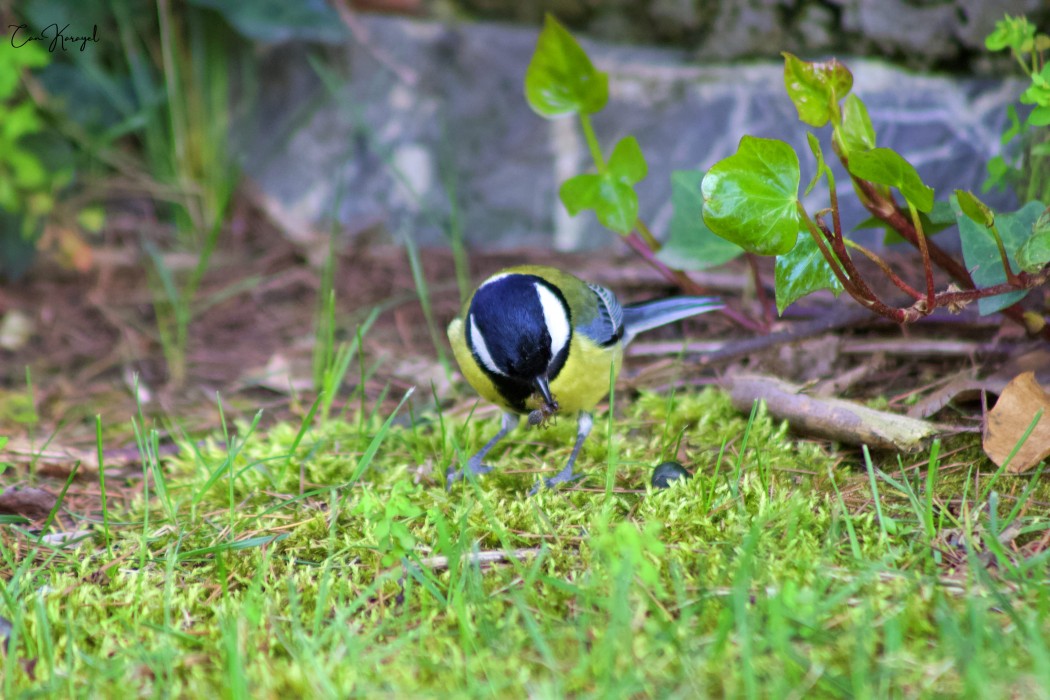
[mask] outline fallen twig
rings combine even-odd
[[[461,562],[469,564],[489,565],[515,559],[520,561],[537,556],[540,552],[541,548],[522,548],[509,551],[498,550],[474,552],[466,554],[461,558]],[[421,559],[420,563],[425,567],[436,570],[443,570],[449,568],[449,558],[445,556],[434,556]]]
[[[866,407],[851,401],[831,398],[815,398],[802,393],[803,388],[773,377],[757,375],[730,375],[723,380],[723,386],[729,391],[733,405],[740,411],[749,411],[756,400],[764,400],[771,416],[779,420],[787,420],[796,430],[818,437],[855,445],[866,445],[872,448],[911,452],[923,449],[932,438],[943,432],[944,428],[928,422]]]

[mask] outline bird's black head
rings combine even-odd
[[[507,400],[514,405],[523,405],[524,399],[533,393],[537,377],[553,380],[563,366],[568,353],[572,331],[570,312],[564,296],[557,288],[535,275],[511,273],[492,277],[480,286],[472,299],[465,322],[467,343],[477,362],[493,380]]]

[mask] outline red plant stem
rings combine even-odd
[[[872,299],[863,296],[854,281],[847,276],[837,258],[829,251],[820,230],[807,213],[802,205],[801,201],[796,201],[795,206],[805,222],[805,229],[809,232],[827,263],[827,267],[832,268],[832,273],[849,295],[866,306],[870,307]]]
[[[913,206],[909,203],[909,211],[913,216],[911,217],[915,231],[915,237],[917,241],[922,255],[923,265],[926,281],[926,304],[928,308],[932,309],[934,305],[935,290],[932,265],[926,236],[917,220],[917,215]]]
[[[815,225],[806,217],[802,204],[798,203],[799,211],[811,225],[807,227],[836,276],[846,289],[855,299],[875,312],[899,323],[910,323],[930,314],[936,307],[963,304],[978,299],[1016,290],[1018,285],[1010,282],[983,289],[975,289],[959,292],[949,292],[924,298],[917,290],[912,290],[918,297],[917,302],[910,307],[904,308],[890,307],[872,294],[847,255],[841,260],[842,268],[835,262],[822,238],[821,233],[830,238],[834,238],[819,214]],[[1037,275],[1019,274],[1017,282],[1025,288],[1031,288],[1044,283],[1050,276],[1050,269]],[[869,296],[861,294],[866,289]]]
[[[658,271],[663,277],[689,294],[703,295],[709,291],[702,287],[681,271],[673,270],[657,259],[652,251],[635,231],[621,238],[652,267]],[[738,325],[746,329],[762,333],[768,332],[768,329],[757,323],[734,309],[726,307],[721,309],[721,313]]]
[[[829,176],[829,190],[832,215],[833,228],[836,240],[844,241],[841,224],[837,192],[837,188],[833,185],[834,181]]]
[[[911,221],[897,206],[894,201],[883,198],[871,183],[855,178],[853,181],[864,194],[862,201],[867,209],[875,216],[889,225],[917,249],[919,245],[917,234]],[[958,283],[968,289],[975,288],[975,284],[966,268],[953,257],[932,241],[927,241],[927,248],[931,261],[945,271]]]
[[[989,297],[1022,289],[1031,289],[1045,284],[1050,277],[1050,268],[1036,274],[1022,273],[1015,275],[1016,283],[1006,282],[994,286],[977,289],[952,292],[944,292],[936,297],[936,306],[946,306],[961,303],[967,303],[982,298]]]
[[[861,194],[860,199],[866,208],[875,216],[889,225],[911,244],[918,247],[917,233],[912,223],[893,202],[881,196],[870,182],[854,178],[854,182]],[[946,272],[965,290],[975,290],[976,286],[969,272],[962,264],[932,241],[928,241],[927,246],[930,258],[937,266]],[[1019,303],[1001,310],[1001,314],[1028,330],[1028,325],[1024,319],[1025,310]],[[1037,334],[1050,341],[1050,323]],[[1018,287],[1012,286],[1008,291],[1016,291]]]
[[[877,296],[870,288],[856,268],[845,247],[843,238],[839,235],[833,235],[827,228],[822,216],[818,214],[815,218],[818,226],[830,242],[837,258],[842,266],[845,274],[853,282],[865,301],[877,300]],[[833,209],[833,217],[835,216]]]
[[[859,251],[880,268],[893,284],[913,298],[920,301],[923,297],[923,294],[914,288],[898,276],[880,256],[866,248],[852,241],[851,246]]]
[[[757,296],[763,310],[764,321],[767,329],[772,327],[775,318],[773,304],[760,277],[756,256],[751,253],[746,253],[745,257],[749,265],[755,286]]]
[[[1007,281],[1013,284],[1017,284],[1017,277],[1013,272],[1009,262],[1008,256],[1001,237],[993,221],[993,225],[989,229],[995,240],[1004,270]]]

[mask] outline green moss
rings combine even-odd
[[[617,404],[612,436],[601,414],[579,465],[590,474],[589,489],[525,495],[542,470],[558,470],[570,450],[575,427],[565,420],[549,431],[517,430],[494,456],[495,472],[446,492],[442,476],[456,457],[454,444],[469,454],[495,430],[495,420],[394,422],[385,430],[383,416],[331,422],[309,429],[293,451],[300,426],[281,425],[225,447],[217,440],[165,462],[171,511],[153,495],[112,513],[112,554],[98,541],[52,555],[13,531],[0,539],[7,589],[3,614],[15,627],[2,685],[3,696],[249,695],[253,697],[584,696],[696,697],[746,694],[759,687],[761,696],[997,695],[1014,686],[1047,693],[1045,568],[1036,551],[1003,567],[985,567],[988,553],[948,545],[950,531],[982,533],[991,524],[968,470],[988,467],[973,446],[952,455],[935,480],[933,540],[925,532],[925,463],[902,476],[894,455],[877,455],[874,465],[895,481],[877,480],[882,513],[895,524],[883,534],[862,457],[798,441],[760,409],[750,423],[716,390],[667,396],[648,394]],[[1037,543],[1046,530],[1048,488],[1023,477],[1003,476],[994,484],[1000,523],[1024,496],[1021,542]],[[670,455],[682,459],[695,477],[655,492],[648,485],[651,468]],[[474,551],[520,551],[491,566],[470,562]],[[364,455],[378,442],[375,458],[354,480]],[[613,493],[604,489],[609,464],[614,466]],[[22,669],[25,660],[36,660],[34,679]]]

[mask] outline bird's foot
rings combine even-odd
[[[537,495],[542,485],[551,490],[561,484],[571,483],[579,480],[585,478],[586,474],[582,473],[575,474],[570,470],[564,470],[553,477],[545,478],[535,484],[528,494],[531,496]]]
[[[482,464],[480,459],[476,456],[470,459],[463,470],[455,470],[450,468],[446,475],[446,489],[451,490],[453,484],[463,478],[468,474],[474,477],[480,476],[492,471],[493,467],[489,465]]]

